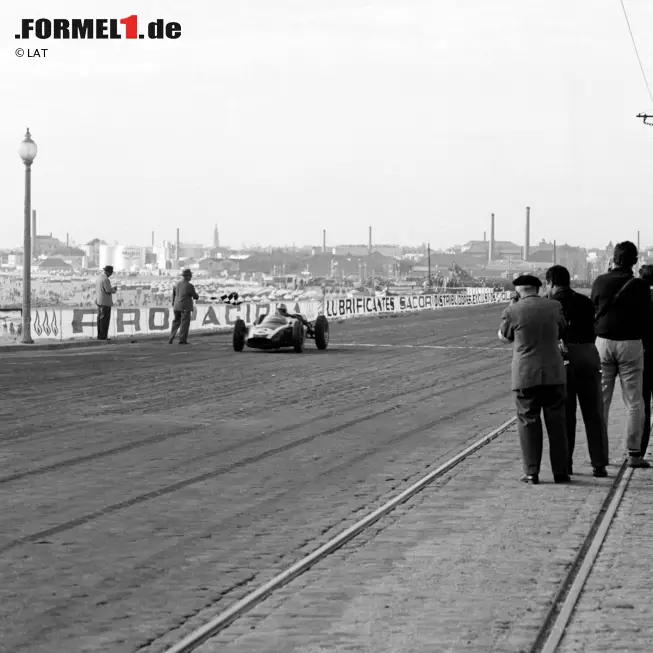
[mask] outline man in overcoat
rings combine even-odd
[[[568,449],[565,414],[566,393],[565,389],[566,375],[564,362],[560,347],[566,324],[560,304],[542,297],[538,294],[543,282],[533,275],[521,275],[513,281],[518,295],[503,312],[499,334],[501,341],[513,343],[513,355],[511,371],[511,388],[515,393],[518,429],[523,460],[524,474],[520,480],[526,483],[538,484],[543,447],[543,428],[541,416],[543,411],[549,441],[551,465],[555,483],[566,483],[570,481],[568,466]]]
[[[193,300],[198,300],[199,298],[194,286],[191,282],[193,272],[189,269],[184,269],[182,273],[182,278],[173,289],[173,294],[172,298],[174,317],[171,329],[169,343],[172,344],[177,333],[179,330],[179,345],[188,344],[188,337],[193,309]]]

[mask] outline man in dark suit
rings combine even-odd
[[[539,296],[540,280],[532,275],[523,275],[513,280],[518,296],[503,313],[498,337],[504,342],[513,342],[512,376],[511,387],[515,391],[519,433],[525,475],[520,480],[533,484],[538,484],[543,446],[543,432],[541,414],[543,410],[549,440],[551,464],[555,483],[569,483],[568,467],[569,463],[565,414],[565,388],[566,376],[564,363],[559,345],[566,326],[561,305]]]
[[[579,404],[584,422],[590,459],[594,477],[607,477],[608,445],[601,384],[601,362],[595,343],[595,313],[594,306],[590,298],[571,289],[569,269],[556,264],[546,271],[546,286],[549,298],[558,301],[562,307],[567,326],[563,339],[567,354],[566,377],[566,426],[569,454],[569,475],[573,473],[572,461],[575,445],[577,403]]]

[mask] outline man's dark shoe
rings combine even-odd
[[[630,455],[628,459],[628,468],[649,468],[652,466],[649,462],[638,456]]]
[[[560,474],[558,475],[554,475],[554,482],[557,483],[568,483],[572,480],[568,474]]]
[[[168,342],[169,344],[173,344],[174,339],[172,338],[170,338]]]
[[[539,475],[537,474],[524,474],[520,479],[521,482],[534,485],[539,484]]]
[[[602,466],[598,466],[600,467],[594,467],[593,470],[593,476],[599,478],[607,477],[608,473],[606,467]]]

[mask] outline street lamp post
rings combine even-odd
[[[24,231],[23,264],[22,315],[22,333],[21,344],[32,344],[31,329],[31,228],[30,220],[31,216],[31,166],[37,153],[37,144],[31,139],[29,127],[18,151],[25,165],[25,188],[24,211]]]

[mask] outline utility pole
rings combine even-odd
[[[557,263],[557,247],[556,240],[554,240],[553,243],[553,264],[556,265]]]
[[[430,254],[430,244],[429,242],[427,246],[428,258],[428,281],[429,287],[431,284],[431,273]]]
[[[638,229],[637,234],[637,247],[638,253],[640,250],[640,232]]]

